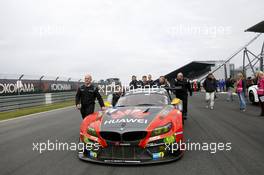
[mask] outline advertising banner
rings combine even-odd
[[[42,93],[57,92],[72,91],[76,91],[80,84],[79,82],[58,81],[46,80],[20,80],[20,81],[12,79],[0,79],[0,96],[5,95],[14,95],[23,94]]]

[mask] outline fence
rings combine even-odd
[[[0,96],[0,112],[14,110],[22,108],[31,107],[47,104],[49,104],[66,101],[73,100],[75,100],[74,99],[76,92],[72,91],[73,92],[66,92],[48,93],[32,94],[22,95],[2,96]]]

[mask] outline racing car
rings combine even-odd
[[[96,112],[86,117],[81,124],[80,131],[80,143],[90,146],[82,151],[79,151],[79,157],[81,160],[108,164],[148,164],[165,162],[177,160],[183,156],[183,152],[180,148],[180,144],[183,140],[183,122],[181,110],[182,102],[178,98],[172,99],[166,90],[161,89],[150,92],[139,92],[127,93],[119,99],[117,105],[109,108],[104,112]]]

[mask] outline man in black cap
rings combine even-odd
[[[101,96],[97,87],[95,87],[92,83],[92,78],[89,74],[85,76],[84,85],[80,86],[77,91],[75,100],[77,109],[80,110],[81,114],[83,119],[94,112],[95,106],[96,97],[102,110],[105,110],[104,102]]]

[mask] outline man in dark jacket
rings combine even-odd
[[[105,111],[104,102],[99,92],[98,88],[93,85],[92,83],[92,79],[91,75],[86,75],[85,77],[85,81],[84,85],[80,86],[77,91],[75,101],[77,109],[80,110],[81,114],[83,119],[94,112],[95,106],[95,99],[97,98],[98,101],[103,111],[104,109]]]
[[[212,73],[209,73],[203,84],[203,86],[206,92],[206,101],[207,103],[206,108],[208,108],[210,107],[211,111],[212,110],[214,109],[214,105],[215,93],[217,89],[217,83]]]
[[[233,101],[233,97],[234,87],[234,83],[235,83],[233,79],[231,77],[227,79],[226,82],[226,90],[228,94],[227,102],[228,101]]]
[[[139,81],[138,83],[137,78],[134,74],[132,77],[132,80],[129,84],[130,89],[137,89],[138,87]]]
[[[151,88],[154,84],[154,81],[152,79],[152,75],[150,73],[148,76],[148,83],[150,86]]]
[[[166,76],[160,76],[158,82],[154,85],[161,88],[166,88],[170,87],[170,85],[165,77]]]
[[[125,92],[124,93],[123,89],[121,89],[117,92],[113,93],[112,102],[112,106],[115,107],[117,103],[121,96],[123,96]]]
[[[148,84],[147,76],[143,75],[145,76],[142,76],[142,80],[138,82],[140,83],[138,83],[140,87],[141,88],[146,88],[150,87],[149,82]]]
[[[184,78],[182,73],[178,73],[174,83],[175,90],[174,91],[176,97],[182,100],[183,104],[183,112],[182,110],[183,118],[186,119],[187,119],[188,102],[188,93],[189,91],[191,97],[192,95],[192,91],[190,82],[186,79]]]

